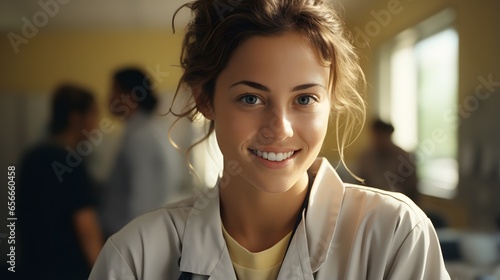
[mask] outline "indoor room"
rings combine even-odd
[[[196,105],[191,88],[178,83],[183,76],[182,49],[191,15],[185,0],[118,1],[40,0],[36,1],[1,1],[0,6],[0,111],[1,121],[0,164],[9,186],[19,184],[25,160],[33,149],[48,139],[54,129],[54,98],[61,90],[84,92],[91,100],[93,126],[73,128],[80,136],[61,146],[65,154],[45,165],[43,170],[54,173],[60,183],[74,175],[84,166],[89,182],[84,191],[72,193],[79,204],[88,193],[89,210],[87,220],[99,234],[99,246],[132,219],[155,208],[201,193],[205,189],[224,182],[224,173],[240,173],[239,162],[224,161],[219,145],[224,142],[212,135],[204,142],[197,144],[213,128],[206,113],[202,111],[191,121],[186,109]],[[500,279],[500,122],[500,32],[497,14],[500,9],[500,0],[337,0],[328,0],[345,23],[366,81],[366,86],[358,85],[366,106],[366,117],[357,118],[346,142],[337,133],[344,118],[330,120],[319,156],[325,158],[344,183],[363,185],[386,191],[402,193],[428,216],[437,235],[446,269],[452,279]],[[23,228],[23,219],[12,220],[20,210],[28,214],[38,212],[38,208],[16,196],[22,190],[12,187],[13,193],[4,187],[0,197],[2,228],[0,232],[1,279],[14,279],[9,269],[24,257],[20,250],[8,241],[17,237],[13,223]],[[216,0],[210,2],[220,21],[229,20],[243,0],[234,1]],[[130,200],[130,215],[126,218],[115,212]],[[142,111],[136,102],[150,96],[153,104]],[[28,236],[44,236],[44,228],[35,227]],[[78,116],[67,112],[68,125],[78,122]],[[39,195],[31,193],[24,197],[52,196],[42,188]],[[136,78],[144,83],[135,87],[128,83]],[[143,170],[141,176],[133,177],[134,168]],[[128,86],[131,94],[123,95],[122,91]],[[146,163],[146,153],[155,159]],[[66,134],[57,139],[71,139]],[[67,105],[59,105],[62,113]],[[52,223],[57,227],[58,217]],[[123,223],[113,223],[123,218]]]

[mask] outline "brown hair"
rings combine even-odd
[[[183,85],[197,91],[186,111],[176,116],[183,117],[189,116],[192,121],[200,114],[200,110],[212,108],[216,79],[228,62],[236,48],[251,36],[279,36],[290,31],[299,33],[317,50],[322,63],[331,67],[329,89],[332,99],[332,112],[335,117],[337,145],[342,163],[344,160],[343,149],[348,145],[358,123],[363,127],[365,116],[365,103],[358,89],[364,85],[364,76],[359,65],[357,56],[351,43],[351,35],[346,30],[343,23],[334,8],[323,0],[197,0],[181,6],[176,12],[186,6],[193,12],[193,18],[188,25],[182,47],[181,66],[184,71],[178,85],[174,100]],[[207,134],[197,144],[207,139],[214,130],[214,124],[211,120]]]
[[[146,113],[151,114],[155,109],[158,102],[154,92],[152,89],[152,85],[150,79],[143,71],[138,68],[132,67],[117,69],[113,75],[114,81],[123,92],[125,94],[129,95],[133,95],[135,91],[141,91],[144,95],[140,98],[134,98],[137,103],[139,109]]]
[[[84,114],[88,113],[95,102],[95,98],[92,92],[85,88],[71,84],[63,84],[58,86],[52,97],[51,104],[51,116],[49,124],[49,131],[50,135],[56,135],[68,129],[70,116],[72,113],[76,112],[80,114]]]

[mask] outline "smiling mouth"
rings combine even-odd
[[[256,150],[250,149],[251,152],[255,155],[264,159],[271,161],[277,162],[284,161],[292,157],[298,150],[297,151],[283,152],[264,152]]]

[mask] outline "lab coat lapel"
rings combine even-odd
[[[278,275],[277,280],[313,280],[314,278],[311,268],[306,235],[305,231],[304,214],[303,215],[302,220],[297,229],[288,248],[285,258],[284,258],[282,266]]]
[[[224,248],[224,249],[220,258],[215,268],[210,277],[209,280],[237,280],[236,276],[231,259],[230,258],[227,248]]]
[[[236,280],[235,274],[223,236],[220,216],[219,193],[219,182],[215,187],[199,193],[195,198],[194,206],[189,215],[182,240],[182,253],[180,263],[180,270],[199,275],[205,275],[209,279]]]
[[[309,171],[315,179],[311,189],[308,205],[307,212],[303,214],[302,220],[293,237],[277,279],[280,280],[310,280],[314,279],[314,275],[332,252],[332,247],[336,247],[338,244],[332,244],[337,221],[344,195],[344,185],[331,165],[323,158],[319,158],[314,163]]]
[[[345,190],[344,185],[334,169],[325,158],[318,158],[310,169],[310,171],[315,178],[311,191],[305,223],[307,243],[312,272],[317,272],[322,264],[339,244],[333,244],[333,240],[337,222],[340,212]]]

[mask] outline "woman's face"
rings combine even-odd
[[[329,78],[329,68],[321,65],[317,54],[305,38],[291,32],[277,37],[254,36],[248,39],[234,52],[228,64],[216,80],[213,112],[207,116],[215,121],[215,129],[218,143],[226,163],[231,162],[231,166],[239,171],[239,177],[262,191],[276,193],[287,191],[302,178],[319,153],[327,130],[330,108],[330,98],[327,90]]]

